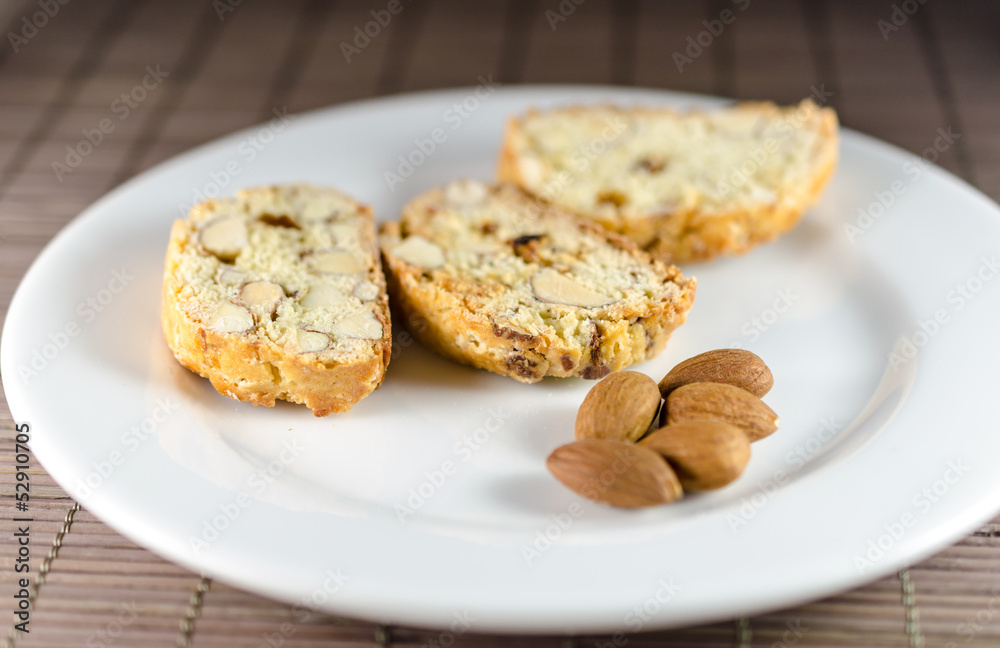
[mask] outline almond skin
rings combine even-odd
[[[660,393],[665,398],[675,389],[684,385],[700,382],[707,382],[727,384],[741,388],[760,398],[767,394],[773,385],[773,375],[761,358],[751,352],[740,349],[719,349],[697,355],[678,364],[659,382]]]
[[[659,453],[667,459],[686,491],[704,491],[718,489],[732,482],[742,474],[750,458],[750,441],[742,429],[724,422],[708,419],[692,419],[671,424],[651,433],[640,442],[640,446],[649,448]]]
[[[578,412],[575,427],[575,436],[578,440],[591,438],[617,440],[631,442],[635,441],[645,434],[657,413],[661,402],[660,392],[655,382],[645,374],[631,371],[622,371],[610,375],[599,382],[589,391]]]
[[[728,384],[705,382],[698,382],[678,387],[668,395],[666,409],[666,423],[670,424],[693,419],[713,419],[722,421],[740,428],[745,432],[751,442],[767,437],[778,429],[779,420],[775,412],[757,397],[745,390]]]
[[[584,439],[556,448],[548,458],[546,463],[549,470],[558,480],[573,491],[590,500],[622,508],[635,508],[669,503],[683,497],[683,489],[677,476],[664,458],[653,450],[637,445],[602,439]]]

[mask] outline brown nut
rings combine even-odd
[[[746,390],[728,384],[705,382],[698,382],[678,387],[669,394],[666,405],[666,423],[670,424],[693,419],[713,419],[722,421],[741,428],[752,442],[768,436],[778,429],[779,420],[775,412],[758,398]]]
[[[729,384],[743,389],[758,397],[766,395],[773,385],[773,377],[768,367],[757,355],[743,349],[719,349],[697,355],[678,364],[660,381],[659,386],[662,395],[665,399],[674,389],[684,385],[699,382],[707,382]]]
[[[631,371],[622,371],[610,375],[599,382],[589,391],[578,412],[575,427],[576,439],[596,438],[634,442],[645,434],[657,413],[661,402],[660,394],[655,382],[645,374]]]
[[[661,455],[653,450],[637,445],[602,439],[584,439],[556,448],[548,458],[546,464],[550,472],[568,488],[588,499],[617,507],[634,508],[669,503],[681,498],[683,491],[681,484],[673,470]]]
[[[693,419],[672,424],[653,432],[640,442],[640,446],[652,449],[664,456],[675,471],[684,489],[688,491],[705,491],[720,488],[732,482],[742,474],[750,458],[750,441],[742,429],[724,422],[708,419]]]

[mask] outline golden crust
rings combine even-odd
[[[707,260],[719,255],[743,253],[757,245],[774,239],[793,228],[799,221],[803,213],[818,201],[836,168],[839,140],[837,115],[833,109],[819,107],[809,99],[796,106],[784,109],[770,102],[741,102],[729,110],[750,111],[777,118],[796,109],[815,112],[817,132],[822,145],[810,178],[803,186],[789,188],[784,200],[750,209],[735,209],[706,213],[698,210],[678,211],[641,217],[624,215],[611,219],[597,214],[576,212],[578,216],[597,222],[607,229],[626,235],[655,257],[667,263],[681,263]],[[516,146],[521,128],[521,118],[512,118],[507,121],[504,140],[498,163],[498,179],[502,182],[510,182],[530,191],[520,171]],[[672,116],[681,114],[671,110],[638,108],[623,109],[611,107],[614,111]],[[586,106],[565,109],[570,113],[587,111]],[[526,113],[529,117],[539,112],[533,110]]]
[[[178,220],[173,226],[166,256],[162,298],[161,320],[166,342],[180,364],[209,380],[216,390],[233,399],[271,407],[280,399],[307,405],[317,417],[347,410],[380,386],[390,359],[391,347],[391,326],[384,280],[380,271],[377,276],[380,295],[375,315],[383,325],[383,337],[372,341],[370,353],[351,356],[344,361],[332,360],[321,355],[292,353],[264,337],[239,333],[221,333],[208,328],[196,312],[191,312],[180,297],[184,284],[177,272],[177,266],[194,231],[190,221]],[[370,231],[367,242],[374,247]]]
[[[504,320],[487,315],[481,306],[490,288],[465,279],[432,272],[431,278],[418,267],[394,256],[390,251],[392,243],[421,228],[419,221],[423,203],[440,192],[435,190],[411,202],[403,211],[403,223],[383,223],[380,232],[385,272],[393,311],[425,346],[453,360],[504,375],[525,383],[534,383],[547,376],[597,379],[653,357],[663,350],[672,332],[683,323],[695,297],[696,279],[683,277],[678,269],[651,258],[630,240],[551,207],[543,208],[551,215],[566,219],[586,235],[606,241],[652,267],[665,283],[674,283],[679,289],[674,297],[643,308],[621,304],[612,305],[591,316],[592,334],[586,344],[574,344],[549,331],[531,334],[518,331]]]

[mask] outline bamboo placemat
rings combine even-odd
[[[879,2],[720,0],[679,3],[631,0],[553,0],[465,3],[458,0],[402,0],[402,11],[348,62],[340,46],[389,2],[293,0],[280,3],[248,0],[5,0],[0,9],[5,41],[0,47],[0,300],[4,313],[21,275],[50,238],[82,209],[120,182],[182,150],[270,117],[274,108],[292,113],[366,97],[428,88],[475,85],[477,76],[492,74],[503,83],[566,82],[630,84],[791,103],[813,93],[837,109],[844,123],[920,154],[933,144],[941,128],[961,135],[936,161],[997,199],[1000,195],[1000,130],[995,102],[1000,93],[1000,7],[993,3],[902,0]],[[17,646],[503,646],[927,646],[1000,645],[1000,518],[935,557],[893,576],[829,599],[747,619],[638,636],[511,638],[389,627],[313,613],[306,620],[286,606],[200,578],[130,543],[74,503],[31,457],[31,568],[34,602],[29,634],[15,633]],[[16,606],[15,446],[14,424],[5,406],[0,409],[0,601]],[[83,131],[116,114],[114,101],[149,76],[157,81],[87,156],[67,162],[67,146],[78,146]],[[52,163],[77,163],[61,174]]]

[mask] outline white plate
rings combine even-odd
[[[31,424],[33,451],[59,484],[119,532],[175,562],[267,596],[379,621],[485,631],[606,631],[663,628],[773,609],[859,585],[927,556],[987,520],[1000,506],[998,370],[1000,306],[993,262],[1000,247],[1000,210],[986,198],[946,173],[914,164],[913,156],[857,133],[844,132],[840,167],[825,197],[794,232],[743,257],[687,268],[701,280],[693,314],[659,359],[637,367],[657,379],[681,359],[711,348],[745,345],[769,361],[777,383],[766,399],[782,417],[782,430],[756,445],[748,472],[731,487],[665,507],[626,512],[580,502],[544,470],[547,453],[571,439],[576,408],[592,382],[550,379],[532,386],[450,363],[414,345],[397,345],[384,387],[346,414],[316,420],[306,408],[284,404],[269,410],[229,400],[174,362],[161,337],[159,318],[161,263],[171,222],[192,202],[194,193],[285,181],[332,183],[374,206],[380,218],[394,218],[407,198],[457,176],[492,177],[504,117],[533,105],[602,102],[711,107],[717,100],[655,91],[592,87],[520,87],[478,98],[470,89],[394,97],[319,111],[230,136],[174,159],[125,184],[88,209],[52,242],[29,271],[10,306],[2,343],[3,380],[13,416]],[[384,174],[433,137],[444,141],[392,192]],[[893,204],[850,241],[844,226],[891,197]],[[910,360],[905,339],[920,349]],[[413,508],[401,523],[399,505]],[[889,362],[895,347],[904,362]]]

